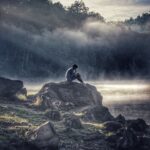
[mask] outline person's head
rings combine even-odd
[[[78,67],[75,63],[72,67],[73,69],[77,69]]]

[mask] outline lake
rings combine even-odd
[[[101,91],[101,93],[103,97],[103,104],[108,107],[111,113],[115,116],[119,115],[117,114],[121,114],[123,115],[127,118],[129,119],[142,118],[149,124],[150,124],[150,83],[149,81],[133,80],[135,81],[129,80],[125,80],[127,81],[110,81],[96,82],[92,82],[97,88],[100,93]]]

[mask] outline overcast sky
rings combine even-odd
[[[150,10],[150,0],[83,0],[88,7],[89,7],[91,11],[96,11],[100,13],[101,15],[105,17],[107,21],[118,21],[127,19],[131,17],[136,17],[136,16],[145,12],[149,12]],[[72,4],[75,0],[53,0],[53,2],[55,2],[60,1],[63,5],[68,6]]]

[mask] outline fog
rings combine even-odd
[[[149,23],[142,25],[132,25],[128,26],[124,23],[109,23],[103,22],[93,19],[86,19],[79,27],[61,26],[57,26],[53,29],[49,29],[49,22],[47,18],[41,14],[39,19],[32,16],[35,16],[34,12],[30,11],[19,14],[20,9],[15,9],[10,6],[8,15],[4,20],[2,17],[0,24],[0,55],[1,53],[0,72],[1,76],[8,76],[14,78],[23,78],[28,80],[44,79],[56,79],[63,78],[66,69],[76,62],[79,66],[79,70],[82,74],[84,79],[113,78],[149,78],[150,72],[150,32]],[[16,19],[22,19],[19,24]],[[30,23],[32,17],[34,18]],[[41,8],[40,11],[44,11]]]

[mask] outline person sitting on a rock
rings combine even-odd
[[[73,66],[66,71],[66,78],[68,82],[72,82],[73,80],[77,80],[76,79],[82,83],[83,83],[83,81],[80,74],[78,72],[77,74],[77,69],[78,67],[75,63]]]

